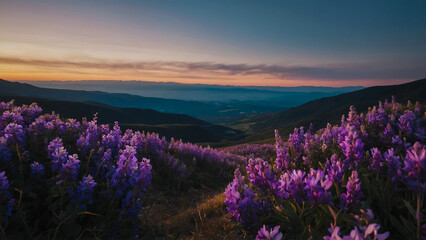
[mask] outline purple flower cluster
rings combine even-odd
[[[342,184],[344,174],[345,170],[343,163],[340,159],[337,154],[333,154],[330,159],[326,161],[325,168],[329,177],[331,180],[339,185]]]
[[[246,159],[253,158],[261,158],[268,159],[272,158],[276,154],[275,151],[275,146],[271,144],[241,144],[233,146],[222,149],[226,152],[236,155],[242,156],[248,158]]]
[[[290,154],[289,156],[288,150],[284,145],[284,144],[277,130],[275,130],[276,152],[276,162],[275,160],[278,169],[283,170],[289,169],[291,161]]]
[[[356,169],[358,164],[358,163],[363,161],[364,148],[364,144],[361,139],[358,132],[356,130],[354,125],[348,127],[348,133],[345,137],[344,141],[340,142],[340,146],[342,150],[342,151],[346,158],[344,161],[345,165],[346,165],[351,169]]]
[[[355,217],[359,222],[358,226],[354,226],[354,228],[350,231],[349,235],[341,236],[340,227],[332,224],[328,230],[331,235],[322,237],[325,240],[380,240],[384,240],[388,238],[390,234],[389,232],[384,232],[386,233],[379,234],[380,225],[376,223],[368,223],[375,218],[370,208],[365,211],[361,209],[362,216],[355,215]]]
[[[58,173],[58,181],[55,183],[59,184],[63,182],[70,181],[75,181],[77,178],[80,166],[80,160],[78,160],[78,155],[76,154],[72,154],[74,155],[69,155],[68,158],[65,163],[62,163],[62,165]]]
[[[242,176],[239,172],[225,191],[227,209],[239,222],[244,213],[235,203],[243,191],[247,193],[255,204],[264,200],[264,204],[270,206],[267,220],[263,220],[259,215],[254,216],[255,211],[246,212],[253,219],[258,219],[257,227],[264,223],[280,224],[282,232],[291,233],[295,228],[292,224],[291,217],[302,213],[304,209],[311,209],[318,214],[323,214],[323,208],[337,208],[338,212],[348,218],[355,218],[363,206],[382,201],[378,195],[371,195],[371,191],[383,191],[390,196],[398,196],[401,205],[416,203],[409,193],[418,194],[417,209],[421,206],[426,187],[426,160],[424,107],[417,103],[404,105],[397,103],[393,98],[391,102],[386,101],[377,107],[370,108],[366,114],[358,114],[353,106],[350,107],[348,117],[343,116],[340,125],[327,124],[326,128],[314,132],[311,127],[306,133],[303,127],[297,128],[289,136],[285,142],[275,129],[275,142],[276,156],[275,161],[262,157],[248,160],[246,167],[247,176]],[[390,233],[378,234],[379,224],[373,223],[366,226],[355,226],[334,227],[330,230],[331,236],[325,239],[386,239]],[[312,221],[310,227],[319,224],[314,216],[306,216],[303,220]],[[353,229],[348,235],[341,237],[340,230]],[[266,229],[262,228],[258,236],[268,236]],[[423,215],[416,213],[415,221]],[[336,222],[338,214],[331,214]],[[367,179],[366,183],[362,184],[360,179]],[[300,236],[307,232],[299,232]],[[388,214],[381,212],[382,216]]]
[[[370,165],[369,167],[370,169],[375,171],[378,173],[380,173],[384,166],[385,162],[380,151],[376,148],[372,148],[370,152],[371,152],[371,156],[372,160]]]
[[[363,194],[361,190],[361,183],[359,183],[359,180],[357,171],[352,171],[352,173],[347,183],[346,188],[347,192],[341,194],[341,201],[340,205],[342,209],[348,210],[357,206],[360,204],[360,200],[363,196]]]
[[[0,137],[0,163],[5,163],[11,161],[12,157],[12,152],[10,148],[8,146],[5,137]]]
[[[351,230],[350,234],[345,236],[341,237],[340,228],[339,226],[329,228],[330,236],[324,236],[324,240],[384,240],[388,238],[390,234],[387,232],[380,234],[378,232],[379,228],[380,230],[380,225],[376,224],[377,223],[372,223],[371,225],[365,226],[360,229],[359,228],[355,226],[353,230]]]
[[[0,103],[0,170],[1,200],[0,215],[15,218],[14,222],[16,226],[7,231],[33,224],[35,229],[56,229],[55,222],[65,221],[70,218],[70,209],[75,209],[72,214],[80,215],[77,210],[82,209],[93,215],[103,214],[109,211],[109,219],[104,226],[106,232],[121,231],[115,223],[120,215],[122,219],[131,219],[135,226],[139,225],[137,219],[142,207],[142,193],[146,192],[151,180],[151,165],[148,159],[137,160],[130,157],[135,155],[133,151],[123,149],[121,131],[117,123],[109,130],[109,125],[98,125],[95,117],[90,123],[84,119],[81,123],[73,119],[63,120],[55,113],[43,115],[41,109],[35,104],[20,107],[14,106],[13,102]],[[120,178],[118,186],[110,184],[116,171],[122,173],[121,169],[126,169],[126,177]],[[39,220],[25,223],[22,222],[22,214],[29,216],[39,216]],[[14,201],[17,197],[22,200],[18,206],[20,216],[13,215]],[[112,196],[119,191],[123,192],[117,200]],[[94,226],[98,224],[84,219],[84,223]],[[6,179],[6,173],[11,173],[12,181]],[[44,221],[55,218],[59,221]],[[22,193],[30,195],[22,198]],[[69,154],[67,149],[72,150],[73,154]],[[134,228],[130,225],[121,228]],[[45,199],[40,202],[33,199]],[[48,238],[40,234],[39,238]],[[17,190],[10,193],[10,188]],[[67,209],[66,215],[63,209]],[[4,227],[2,219],[0,223]],[[73,217],[76,221],[80,219]]]
[[[80,205],[80,209],[84,209],[83,210],[87,209],[87,204],[91,204],[93,203],[93,199],[92,195],[94,190],[95,185],[96,187],[96,183],[95,181],[91,175],[86,176],[88,177],[83,177],[82,181],[80,181],[80,183],[77,188],[75,193],[72,193],[74,196],[72,201]]]
[[[283,236],[284,235],[280,232],[279,231],[280,226],[277,226],[272,229],[269,232],[267,229],[265,225],[258,231],[258,235],[256,236],[256,240],[281,240]]]
[[[122,209],[121,214],[130,217],[136,221],[142,206],[142,195],[147,191],[147,187],[151,182],[151,166],[148,159],[143,159],[139,162],[135,155],[136,155],[135,149],[131,146],[127,146],[122,152],[117,163],[115,171],[110,180],[111,186],[116,189],[116,199],[122,199]]]
[[[227,187],[224,193],[226,197],[225,203],[227,207],[228,212],[233,216],[235,220],[239,222],[246,227],[250,227],[256,224],[258,220],[258,211],[260,211],[261,203],[255,201],[254,199],[256,196],[245,182],[245,177],[241,175],[241,174],[238,168],[234,174],[235,178]]]
[[[9,187],[10,187],[8,179],[6,176],[4,171],[0,173],[0,216],[4,216],[4,220],[5,224],[7,225],[9,216],[12,216],[12,211],[14,206],[15,200],[15,199],[11,197],[11,195],[9,191]],[[0,224],[2,224],[3,220],[3,219],[0,219]]]
[[[332,184],[332,181],[327,177],[322,170],[316,170],[312,169],[308,174],[300,170],[294,170],[289,173],[284,173],[281,177],[279,183],[279,188],[284,199],[290,200],[294,200],[295,202],[308,201],[315,205],[322,203],[329,203],[331,199],[331,193],[328,191]]]
[[[41,179],[41,178],[45,173],[45,169],[43,165],[38,162],[34,161],[31,165],[30,163],[31,172],[31,176],[35,179]]]
[[[407,154],[404,160],[404,167],[402,170],[407,174],[406,176],[409,186],[417,191],[426,192],[426,147],[418,142],[416,142],[412,148],[408,149]]]
[[[6,142],[11,145],[13,145],[17,144],[22,146],[24,144],[25,138],[25,133],[22,126],[18,124],[14,123],[9,123],[4,130],[4,137],[6,138]]]

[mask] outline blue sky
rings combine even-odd
[[[250,0],[232,1],[100,1],[96,0],[86,1],[6,1],[0,1],[0,50],[3,54],[0,58],[0,77],[11,79],[30,80],[68,80],[101,79],[168,81],[228,84],[239,85],[278,85],[283,86],[306,85],[377,85],[410,81],[426,77],[426,1],[254,1]]]

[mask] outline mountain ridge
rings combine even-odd
[[[80,119],[84,117],[91,119],[96,112],[98,123],[113,124],[116,120],[125,129],[135,129],[158,133],[169,138],[173,137],[187,141],[202,143],[207,142],[215,142],[226,141],[240,138],[242,132],[223,126],[209,123],[187,115],[182,114],[164,113],[149,109],[129,108],[120,108],[99,103],[93,102],[77,102],[45,99],[41,98],[14,96],[0,96],[0,101],[6,101],[15,100],[15,104],[21,105],[35,102],[46,112],[50,112],[54,111],[60,114],[61,117],[68,118]],[[196,134],[194,132],[190,134],[186,132],[191,128],[195,129],[200,133]]]
[[[123,93],[108,93],[100,91],[71,90],[63,89],[40,88],[29,84],[9,81],[0,79],[0,95],[7,96],[39,97],[54,100],[59,100],[83,102],[98,102],[117,107],[126,107],[147,109],[151,109],[162,112],[187,114],[197,118],[211,122],[230,121],[241,116],[253,115],[259,111],[277,111],[278,107],[271,107],[257,106],[246,104],[239,104],[193,101],[169,99],[137,96]]]
[[[328,123],[338,123],[341,118],[335,116],[341,116],[347,113],[350,106],[354,105],[358,112],[365,112],[369,106],[377,105],[378,101],[391,100],[393,95],[397,101],[401,102],[410,100],[414,102],[426,103],[426,78],[411,82],[397,85],[381,86],[375,86],[366,88],[352,92],[342,94],[335,96],[322,98],[317,100],[311,101],[300,106],[276,113],[263,114],[245,119],[231,126],[237,129],[246,131],[250,135],[244,140],[251,141],[261,141],[270,140],[273,136],[273,130],[278,129],[283,135],[291,133],[295,127],[300,126],[308,127],[311,122],[315,128],[323,127]]]

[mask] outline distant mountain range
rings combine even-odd
[[[295,127],[302,126],[308,127],[311,122],[315,128],[322,128],[328,123],[339,123],[343,114],[347,114],[351,105],[355,106],[358,112],[366,112],[369,106],[378,105],[378,101],[391,100],[392,96],[395,96],[397,101],[401,103],[406,102],[409,100],[413,102],[418,101],[424,104],[426,103],[426,78],[412,82],[399,85],[381,86],[371,87],[356,91],[342,94],[336,96],[323,98],[306,103],[300,106],[276,113],[263,114],[245,119],[231,126],[247,133],[248,137],[242,141],[264,141],[273,138],[273,130],[278,129],[283,137],[292,132]]]
[[[37,81],[29,83],[12,82],[0,79],[0,95],[37,97],[47,99],[80,102],[98,102],[117,107],[124,107],[150,109],[162,112],[185,114],[213,123],[231,123],[252,116],[263,113],[278,112],[304,103],[319,98],[336,95],[342,92],[353,90],[360,87],[336,88],[310,87],[286,88],[280,88],[276,91],[272,91],[270,87],[260,87],[256,89],[228,86],[172,83],[160,83],[133,81],[128,82],[118,81],[85,81],[69,82],[54,81],[50,84],[46,81]],[[188,100],[197,98],[215,100],[211,101]],[[304,92],[302,91],[318,90],[320,92]],[[34,83],[45,86],[41,87],[33,86]],[[154,97],[148,97],[153,96],[164,96],[164,98]],[[133,94],[147,94],[144,96]],[[75,89],[86,89],[84,90],[73,90]],[[176,97],[182,99],[172,99]]]
[[[347,113],[350,105],[354,105],[358,111],[366,111],[368,107],[395,96],[400,103],[408,100],[426,103],[426,78],[414,82],[398,85],[371,87],[335,96],[321,98],[284,111],[253,116],[240,114],[239,118],[246,116],[245,118],[227,127],[210,123],[185,114],[172,114],[178,112],[191,112],[192,114],[214,119],[239,119],[228,112],[246,109],[250,109],[250,105],[246,104],[236,105],[220,102],[204,102],[144,97],[128,94],[91,91],[56,89],[41,88],[22,83],[0,80],[0,101],[7,101],[13,98],[17,104],[28,104],[36,101],[47,112],[54,111],[59,112],[63,117],[70,118],[92,117],[94,113],[98,113],[99,123],[112,123],[119,120],[121,127],[160,133],[159,134],[168,137],[181,138],[186,141],[201,143],[208,143],[218,146],[230,145],[245,142],[271,142],[273,137],[273,130],[278,129],[283,137],[293,131],[294,127],[307,126],[311,123],[317,128],[323,127],[328,123],[338,123],[342,115]],[[159,109],[163,111],[172,113],[166,113],[142,108]]]
[[[242,102],[227,103],[215,102],[188,101],[182,100],[147,97],[121,93],[109,93],[98,91],[90,91],[44,88],[37,87],[29,84],[8,81],[0,79],[0,95],[5,96],[20,96],[41,98],[55,100],[81,102],[96,102],[118,107],[150,109],[162,112],[185,114],[207,121],[217,123],[228,122],[232,122],[239,119],[261,113],[270,112],[275,112],[287,108],[282,108],[270,106],[257,106]]]
[[[43,109],[45,113],[50,113],[53,111],[60,114],[60,117],[80,119],[84,117],[92,119],[94,114],[98,113],[97,118],[99,123],[107,124],[111,124],[118,121],[123,129],[131,129],[159,133],[160,135],[197,143],[215,142],[236,140],[241,138],[242,132],[223,126],[211,124],[187,115],[164,113],[148,109],[126,108],[120,108],[93,102],[79,102],[52,100],[31,97],[9,96],[0,96],[0,101],[9,101],[14,99],[16,105],[29,104],[36,102]]]
[[[308,101],[320,98],[358,90],[364,88],[359,86],[347,87],[317,87],[311,86],[289,87],[247,86],[242,86],[195,84],[186,84],[171,82],[124,81],[109,80],[87,80],[83,81],[18,81],[40,87],[48,88],[65,89],[95,91],[100,91],[112,93],[125,93],[139,96],[172,99],[196,101],[207,101],[222,102],[239,101],[250,102],[259,105],[258,101],[267,101],[279,107],[291,107],[299,105]]]

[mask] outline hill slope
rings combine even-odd
[[[161,112],[180,113],[186,114],[209,122],[229,124],[251,116],[264,113],[277,112],[317,99],[359,89],[361,87],[330,88],[322,87],[296,87],[292,88],[268,87],[246,87],[211,85],[195,84],[162,83],[133,81],[115,81],[111,80],[97,81],[31,81],[11,82],[0,79],[0,95],[37,97],[55,100],[82,102],[100,102],[111,106],[153,109]]]
[[[424,103],[426,102],[426,78],[412,82],[399,85],[381,86],[371,87],[360,90],[331,97],[323,98],[306,103],[298,107],[292,108],[281,112],[261,115],[246,119],[233,125],[235,128],[244,130],[250,133],[250,136],[245,140],[250,141],[260,141],[272,138],[274,129],[277,129],[284,135],[292,132],[294,127],[301,126],[308,126],[311,122],[316,128],[325,126],[328,122],[332,123],[336,123],[340,121],[340,116],[347,113],[350,106],[354,105],[359,112],[367,111],[369,106],[377,105],[378,101],[390,100],[394,95],[399,102],[405,102],[409,100]]]
[[[198,142],[216,142],[224,140],[232,140],[240,138],[241,132],[222,126],[212,124],[184,114],[179,114],[163,113],[149,109],[127,108],[120,108],[93,102],[88,102],[84,103],[78,102],[49,100],[40,98],[12,96],[0,96],[0,101],[9,101],[15,98],[15,104],[20,105],[35,102],[46,112],[50,112],[54,111],[58,113],[63,117],[80,119],[84,117],[91,119],[95,113],[98,113],[98,123],[112,123],[118,121],[124,129],[130,128],[139,130],[159,133],[163,136],[169,137],[181,138],[185,141]],[[188,129],[194,129],[197,131],[188,131]]]
[[[121,93],[109,93],[97,91],[70,90],[60,89],[42,88],[27,84],[16,82],[12,82],[0,79],[0,95],[5,96],[13,96],[34,97],[55,100],[81,102],[98,102],[117,107],[124,107],[150,109],[162,112],[177,113],[185,114],[211,122],[220,122],[227,121],[228,118],[235,119],[235,117],[243,116],[244,117],[258,113],[273,112],[279,111],[277,107],[272,107],[259,106],[237,102],[231,104],[227,103],[212,102],[190,101],[149,97],[145,97]]]

